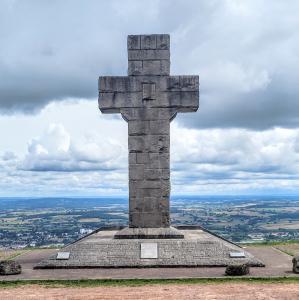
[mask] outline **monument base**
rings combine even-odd
[[[184,238],[174,239],[134,239],[113,238],[120,228],[108,228],[100,229],[85,237],[67,246],[54,255],[45,260],[41,261],[35,268],[94,268],[141,267],[192,267],[207,266],[216,267],[225,266],[235,263],[245,263],[251,266],[258,267],[264,267],[263,263],[241,247],[217,236],[200,227],[185,226],[176,228],[184,234]]]
[[[179,230],[173,227],[163,228],[133,228],[127,227],[115,233],[114,238],[117,239],[182,239],[184,238],[184,234]]]

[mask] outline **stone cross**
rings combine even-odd
[[[128,124],[129,172],[129,228],[166,228],[170,226],[169,209],[170,185],[170,122],[178,112],[194,112],[198,110],[199,94],[199,76],[170,76],[170,37],[166,34],[155,34],[153,35],[129,35],[127,40],[128,54],[128,76],[105,76],[99,78],[99,108],[102,113],[120,113]]]

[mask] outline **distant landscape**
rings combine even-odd
[[[99,197],[89,198],[0,198],[0,248],[20,249],[30,247],[58,247],[68,244],[102,226],[126,225],[128,218],[127,212],[128,208],[128,200],[124,197],[115,197],[103,198]],[[234,242],[243,243],[259,243],[271,241],[278,241],[299,240],[299,197],[293,196],[174,196],[171,200],[171,216],[173,225],[199,225]]]

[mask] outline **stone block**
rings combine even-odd
[[[140,164],[130,164],[129,167],[129,178],[133,180],[142,180],[144,177],[144,165]]]
[[[141,227],[156,228],[163,227],[162,225],[161,214],[157,212],[153,212],[151,213],[141,213],[142,220],[141,224],[142,225],[138,227]]]
[[[129,61],[128,64],[128,75],[131,76],[138,75],[142,75],[143,73],[143,68],[142,61],[138,61],[138,60],[136,61]]]
[[[141,88],[140,83],[135,80],[134,79],[127,76],[117,76],[113,77],[109,76],[99,77],[99,91],[102,92],[128,92],[141,91]]]
[[[142,98],[144,100],[152,100],[156,99],[156,88],[155,83],[143,83],[142,86],[142,93],[143,91]]]
[[[168,198],[170,197],[170,184],[169,180],[163,180],[162,183],[161,193],[161,197]]]
[[[169,197],[170,189],[170,184],[169,180],[163,180],[165,179],[157,180],[140,180],[140,178],[136,179],[132,177],[132,179],[130,176],[130,193],[131,191],[130,196],[143,199],[143,198],[148,197],[155,197],[153,198],[165,197],[165,198]],[[136,184],[139,183],[139,185]]]
[[[170,91],[180,91],[181,87],[180,82],[180,76],[169,76],[167,79],[167,90]]]
[[[132,77],[136,80],[138,80],[138,84],[141,85],[144,83],[154,83],[156,86],[156,91],[167,91],[168,83],[168,79],[167,81],[168,76],[143,75],[141,76]]]
[[[132,121],[135,120],[150,120],[148,121],[157,120],[169,120],[173,118],[173,117],[177,112],[177,108],[167,108],[163,107],[155,108],[142,108],[135,107],[131,108],[122,108],[120,111],[124,119]]]
[[[22,268],[20,264],[18,262],[11,260],[2,260],[4,261],[0,261],[0,275],[14,275],[19,274],[22,272]]]
[[[199,89],[199,76],[180,76],[180,81],[181,91],[198,91]]]
[[[197,76],[169,76],[167,79],[167,90],[170,91],[198,91],[199,89],[199,77]]]
[[[172,107],[176,107],[180,112],[183,111],[185,112],[197,110],[199,105],[199,92],[190,92],[182,91],[180,92],[169,92],[167,95],[167,99],[166,97],[162,98],[165,102],[166,103],[161,103],[162,106]]]
[[[99,95],[99,107],[102,112],[104,112],[107,110],[114,110],[121,111],[119,110],[126,107],[131,108],[132,106],[137,108],[138,107],[142,108],[143,104],[141,100],[142,96],[141,92],[128,93],[120,92],[103,92],[105,93],[100,92]]]
[[[99,91],[102,92],[141,92],[142,90],[142,81],[137,78],[139,77],[129,76],[115,76],[113,77],[109,76],[99,77]]]
[[[140,209],[139,202],[137,198],[130,195],[129,208],[129,213],[135,213],[140,211]],[[131,194],[131,191],[130,192]]]
[[[131,188],[133,189],[137,189],[142,188],[143,179],[139,179],[135,180],[131,179],[129,181],[130,186],[130,190]]]
[[[156,41],[156,35],[154,34],[150,35],[142,35],[140,36],[141,40],[141,49],[155,49],[157,48]]]
[[[142,208],[144,212],[155,212],[159,213],[159,198],[155,197],[144,197],[142,203]]]
[[[144,188],[144,187],[136,190],[136,198],[153,197],[157,198],[160,197],[161,197],[161,188]]]
[[[142,72],[141,74],[144,75],[165,75],[163,76],[169,75],[170,69],[170,64],[168,60],[145,60],[147,61],[143,61]]]
[[[225,275],[230,276],[240,276],[249,274],[249,266],[246,264],[232,264],[234,265],[229,265],[227,266],[225,271]]]
[[[149,161],[149,153],[136,153],[136,160],[138,164],[147,164]]]
[[[143,136],[133,136],[129,135],[128,142],[129,153],[130,152],[140,152],[144,151],[145,147],[145,137]]]
[[[167,34],[158,34],[160,35],[156,35],[156,43],[157,49],[165,49],[169,50],[170,48],[170,36]]]
[[[143,222],[141,213],[137,212],[133,213],[135,212],[130,212],[129,217],[129,226],[132,227],[143,227]]]
[[[170,220],[169,211],[165,212],[162,212],[161,215],[161,226],[159,227],[169,227],[170,225]]]
[[[156,101],[152,101],[148,102],[146,106],[149,108],[154,108],[163,109],[161,108],[169,109],[173,108],[177,111],[183,111],[187,112],[189,111],[193,111],[198,108],[199,102],[199,92],[193,91],[178,91],[164,92],[156,91]]]
[[[128,122],[128,129],[129,135],[133,136],[134,135],[145,135],[149,133],[149,122],[147,121],[143,121],[133,120]]]
[[[152,184],[148,184],[149,180],[130,179],[129,182],[129,192],[130,200],[132,197],[140,199],[144,199],[145,197],[149,197],[160,198],[163,193],[165,194],[165,185],[160,181],[152,181]],[[169,186],[168,189],[169,191]]]
[[[160,211],[164,212],[168,212],[169,210],[169,198],[167,197],[161,197],[159,203],[159,207]]]
[[[295,256],[292,260],[293,266],[293,272],[297,274],[299,274],[299,256]]]
[[[149,168],[153,168],[168,169],[169,167],[169,153],[149,153],[149,164],[146,166]]]
[[[160,75],[161,73],[161,61],[159,60],[146,60],[148,61],[143,61],[143,65],[142,72],[143,75]]]
[[[127,46],[128,50],[133,49],[140,49],[140,35],[128,35],[127,42]]]
[[[100,92],[99,95],[98,102],[99,108],[103,114],[104,113],[107,111],[111,111],[116,112],[120,111],[119,107],[114,107],[113,105],[113,101],[114,93],[111,92],[107,93],[106,92],[104,93]]]
[[[162,169],[162,179],[170,179],[170,170],[168,169]]]
[[[162,180],[147,180],[147,179],[146,177],[142,184],[142,188],[145,189],[158,189],[162,188],[163,183]]]
[[[148,180],[157,180],[162,179],[162,169],[145,169],[144,172],[144,178],[146,178]]]
[[[170,124],[168,120],[152,120],[154,121],[149,121],[149,129],[151,134],[156,134],[169,135],[170,131]]]
[[[154,153],[168,153],[169,151],[170,139],[169,135],[164,135],[160,134],[158,135],[147,135],[145,138],[146,143],[145,144],[145,151],[151,152]]]
[[[170,61],[168,60],[161,60],[160,63],[161,61],[160,70],[160,74],[163,75],[167,75],[167,77],[170,73]]]
[[[134,153],[129,153],[129,158],[128,161],[129,159],[129,164],[136,164],[137,162],[137,153],[136,153],[132,152]]]
[[[170,58],[170,54],[169,50],[129,50],[128,53],[128,60],[136,60],[134,61],[143,60],[169,60]]]

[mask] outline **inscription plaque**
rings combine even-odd
[[[157,259],[158,257],[158,247],[157,243],[141,243],[140,250],[140,255],[141,259]]]
[[[56,259],[61,260],[68,260],[70,256],[70,252],[58,252],[56,258]]]
[[[233,258],[244,258],[245,257],[245,253],[243,252],[230,252],[230,257]]]

